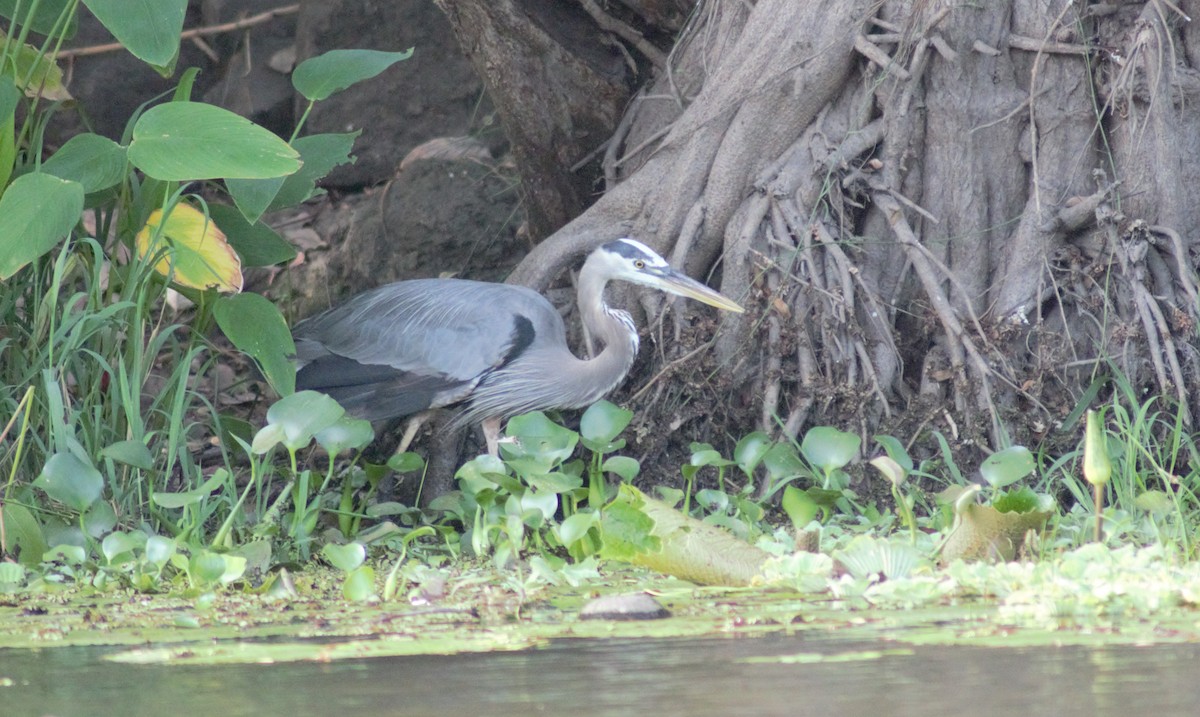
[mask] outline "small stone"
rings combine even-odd
[[[580,611],[580,619],[627,620],[646,620],[670,617],[671,613],[656,600],[645,592],[602,597],[591,600]]]

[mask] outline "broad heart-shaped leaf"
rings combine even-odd
[[[62,178],[79,182],[88,194],[117,185],[125,178],[127,165],[125,149],[108,138],[93,133],[84,133],[72,137],[42,165],[42,171]]]
[[[737,442],[733,452],[733,459],[745,475],[750,477],[771,448],[771,442],[768,436],[759,430],[747,435]]]
[[[326,544],[321,551],[321,556],[337,569],[348,572],[354,570],[364,562],[366,555],[365,547],[361,543],[353,542],[344,545]]]
[[[343,583],[343,596],[348,600],[354,602],[363,602],[369,600],[374,595],[375,575],[374,569],[369,566],[363,566],[354,570],[348,575]]]
[[[177,53],[188,0],[83,0],[85,4],[102,24],[135,56],[149,64],[164,68],[173,61]]]
[[[580,435],[589,441],[606,443],[611,442],[626,428],[632,419],[633,412],[619,407],[606,400],[601,400],[589,407],[582,416],[580,422]]]
[[[1035,464],[1034,458],[1029,450],[1022,446],[1013,446],[992,454],[985,459],[980,467],[980,472],[986,481],[995,488],[1000,488],[1011,484],[1021,479],[1033,471]]]
[[[50,457],[37,479],[33,482],[33,486],[42,490],[52,499],[82,513],[100,497],[104,482],[103,477],[96,468],[73,454],[66,452],[59,452]]]
[[[515,417],[507,423],[506,434],[517,439],[516,444],[508,443],[502,444],[502,451],[506,458],[525,458],[535,460],[547,470],[567,460],[573,452],[580,435],[553,422],[541,412],[536,411]]]
[[[789,517],[794,527],[798,530],[802,529],[812,521],[820,510],[820,506],[805,492],[794,486],[789,485],[785,487],[781,502],[781,506]]]
[[[246,179],[230,178],[225,180],[226,186],[243,218],[248,222],[257,222],[269,206],[285,182],[286,177],[280,176],[263,179]]]
[[[144,260],[156,259],[155,271],[182,286],[198,289],[214,288],[223,293],[239,293],[243,282],[240,260],[228,243],[224,234],[212,219],[190,205],[180,202],[170,209],[167,215],[160,209],[152,212],[146,224],[136,236],[136,244],[139,257]]]
[[[344,415],[332,425],[316,433],[315,437],[318,444],[331,456],[335,456],[347,450],[353,450],[363,448],[373,440],[374,434],[370,421]]]
[[[361,133],[361,129],[352,133],[311,135],[295,139],[292,143],[293,148],[301,154],[302,166],[300,170],[288,176],[270,204],[271,210],[294,206],[318,194],[315,184],[335,167],[348,162],[353,163],[355,158],[350,155],[355,140]]]
[[[259,267],[287,263],[293,260],[297,254],[296,249],[268,226],[260,222],[249,223],[237,208],[227,205],[211,203],[208,206],[210,216],[225,233],[227,241],[239,255],[243,267]]]
[[[318,432],[336,423],[345,413],[344,409],[333,399],[326,395],[313,391],[301,391],[284,397],[271,406],[267,413],[268,422],[281,428],[283,432],[282,441],[289,450],[296,450],[308,444]]]
[[[37,5],[32,18],[28,17],[32,4],[29,0],[0,0],[0,15],[11,20],[18,20],[35,33],[48,36],[57,31],[56,35],[68,39],[74,36],[78,26],[77,12],[71,14],[65,23],[59,23],[59,19],[64,10],[74,0],[41,0]],[[15,17],[19,9],[20,18]]]
[[[277,307],[259,294],[245,293],[234,296],[222,297],[214,303],[213,313],[219,327],[237,348],[255,360],[272,386],[283,397],[295,392],[295,368],[290,359],[295,353],[295,346],[290,332]]]
[[[154,466],[154,459],[150,452],[141,441],[131,439],[113,443],[101,450],[101,457],[109,458],[117,462],[145,470],[152,470]]]
[[[861,441],[858,436],[825,426],[817,426],[808,431],[801,445],[801,451],[811,464],[826,473],[844,467],[857,455]]]
[[[301,62],[292,73],[293,86],[302,96],[312,101],[320,101],[356,83],[376,76],[395,63],[410,58],[413,49],[402,52],[389,52],[359,49],[355,50],[333,50]]]
[[[0,198],[0,280],[8,279],[20,269],[49,251],[68,234],[78,221],[83,210],[84,190],[79,183],[43,173],[31,173],[19,177],[11,183]]]
[[[258,179],[285,176],[300,168],[299,155],[292,147],[271,132],[225,109],[202,103],[180,101],[158,105],[144,112],[134,127],[128,153],[131,162],[151,177],[167,181],[181,181],[223,178],[239,178]]]
[[[621,477],[623,481],[627,483],[632,481],[636,477],[640,471],[640,464],[636,459],[626,456],[611,456],[606,459],[601,467],[603,471],[614,473]]]

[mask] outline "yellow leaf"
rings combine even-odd
[[[28,97],[39,97],[52,101],[65,101],[73,99],[65,87],[63,80],[63,73],[51,54],[41,54],[37,48],[28,44],[24,44],[17,48],[13,58],[16,85]],[[7,41],[6,35],[0,31],[0,43]],[[29,84],[22,84],[27,80]]]
[[[190,205],[179,203],[174,206],[164,219],[162,210],[155,210],[136,238],[138,255],[144,260],[159,256],[155,270],[181,286],[199,289],[215,288],[223,293],[240,293],[243,281],[238,256],[228,243],[224,234],[207,216]]]

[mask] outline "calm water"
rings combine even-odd
[[[371,659],[324,664],[305,663],[222,667],[172,667],[117,664],[101,660],[102,649],[76,648],[0,652],[0,676],[14,682],[0,689],[0,715],[7,717],[269,716],[484,715],[798,715],[892,717],[1020,715],[1088,716],[1193,715],[1200,712],[1200,645],[1028,648],[918,647],[909,655],[807,664],[753,663],[745,659],[815,652],[852,657],[855,651],[904,647],[817,639],[809,636],[693,640],[581,640],[557,642],[546,648],[517,653]]]

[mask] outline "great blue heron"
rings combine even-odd
[[[297,390],[312,389],[332,396],[351,414],[369,420],[397,418],[439,407],[464,404],[455,425],[482,420],[489,451],[495,456],[500,419],[535,410],[584,407],[601,398],[617,386],[629,371],[639,346],[638,333],[629,314],[604,303],[604,288],[610,280],[623,280],[695,299],[725,310],[741,312],[743,308],[712,289],[674,270],[659,254],[631,238],[622,238],[599,247],[589,255],[578,277],[578,305],[585,327],[605,345],[597,357],[579,360],[568,348],[564,323],[555,308],[537,292],[520,286],[453,279],[422,279],[397,282],[358,294],[342,305],[297,323],[293,330],[297,353]],[[404,438],[410,441],[415,425]]]

